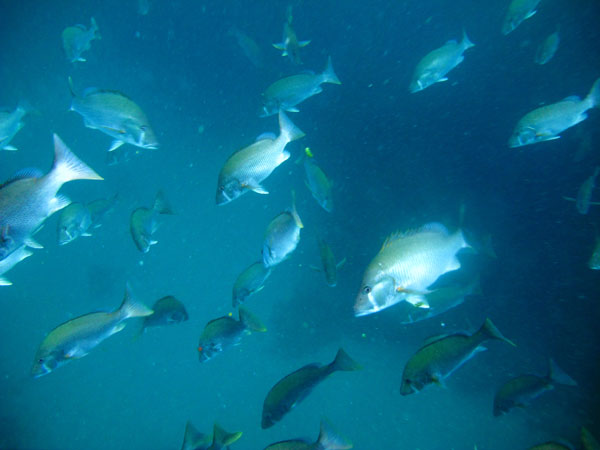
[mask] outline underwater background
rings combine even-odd
[[[587,268],[600,218],[600,206],[581,216],[568,200],[600,162],[598,148],[600,112],[589,110],[589,119],[562,134],[561,139],[512,150],[506,143],[517,120],[535,107],[573,95],[585,96],[600,73],[600,3],[593,0],[542,0],[536,15],[506,37],[499,32],[509,1],[205,1],[152,1],[147,15],[139,15],[137,1],[3,1],[0,11],[0,103],[10,109],[25,99],[35,108],[13,141],[19,152],[0,152],[0,178],[5,179],[20,168],[35,166],[47,172],[52,162],[52,133],[57,133],[77,155],[106,179],[102,182],[72,182],[60,191],[76,202],[118,195],[117,205],[93,236],[58,247],[55,214],[35,237],[45,247],[7,273],[14,286],[0,288],[0,449],[179,449],[187,420],[208,434],[215,420],[227,430],[244,432],[231,450],[257,450],[279,440],[303,437],[316,441],[321,417],[325,416],[360,449],[523,449],[546,440],[563,439],[577,444],[581,425],[600,435],[600,327],[600,272]],[[364,317],[354,317],[352,308],[364,270],[389,234],[435,221],[458,228],[461,203],[465,205],[464,228],[491,236],[497,258],[481,260],[481,293],[440,316],[412,324],[401,324],[395,307]],[[261,92],[277,79],[307,70],[321,71],[330,55],[341,85],[328,85],[289,116],[307,136],[287,146],[292,156],[265,181],[269,196],[250,193],[229,205],[215,206],[216,176],[227,157],[266,131],[278,131],[276,116],[260,118]],[[34,355],[45,335],[59,324],[90,311],[111,311],[119,306],[128,281],[136,297],[150,306],[161,297],[172,294],[185,304],[190,320],[176,326],[150,329],[138,338],[135,320],[88,355],[38,380],[29,375]],[[198,338],[207,321],[231,313],[231,287],[240,271],[260,258],[264,229],[273,217],[290,206],[292,188],[297,192],[297,209],[305,225],[297,251],[273,271],[263,290],[244,303],[269,329],[243,338],[241,344],[202,364],[198,360]],[[77,87],[95,86],[123,91],[144,109],[162,146],[157,150],[128,149],[132,157],[117,164],[106,164],[109,136],[84,127],[80,116],[70,111],[69,75]],[[488,316],[517,348],[496,342],[455,372],[443,388],[435,386],[405,398],[399,392],[403,366],[428,337],[447,332],[476,330]],[[310,362],[330,363],[340,345],[365,368],[358,372],[333,374],[277,425],[265,431],[260,428],[261,405],[269,389],[283,376]],[[579,383],[540,397],[529,407],[497,418],[492,415],[493,394],[508,378],[524,373],[546,374],[549,357]],[[424,55],[450,39],[460,39],[464,26],[475,45],[445,82],[411,95],[407,88],[415,66]],[[140,205],[150,206],[161,188],[177,214],[164,218],[150,253],[140,254],[129,233],[129,213]],[[307,145],[334,184],[335,211],[330,214],[320,208],[304,185],[304,167],[295,163]],[[93,15],[103,38],[93,41],[84,63],[68,63],[61,46],[61,30],[77,23],[88,24]],[[303,66],[293,66],[270,44],[280,41],[286,7],[292,4],[297,38],[312,40],[301,51]],[[319,265],[317,236],[324,236],[338,259],[347,258],[334,289],[310,265]],[[561,44],[553,60],[542,67],[533,63],[536,46],[560,24]],[[253,38],[263,54],[258,68],[227,32],[234,26]]]

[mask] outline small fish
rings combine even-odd
[[[234,26],[228,30],[228,35],[234,37],[236,40],[238,45],[246,57],[256,68],[260,68],[264,67],[264,58],[261,50],[257,43],[254,40]]]
[[[577,197],[575,199],[570,197],[562,197],[569,201],[574,201],[576,204],[576,208],[579,213],[584,215],[587,214],[591,205],[600,205],[600,202],[592,202],[591,199],[593,191],[595,187],[595,181],[597,177],[600,172],[600,168],[598,165],[595,169],[594,173],[583,182],[578,191]]]
[[[262,252],[264,266],[268,268],[272,267],[287,259],[296,248],[300,240],[300,231],[304,226],[296,210],[295,201],[295,192],[292,190],[292,206],[291,210],[282,212],[273,219],[269,224],[265,233]]]
[[[28,113],[29,109],[26,103],[24,101],[18,105],[14,111],[0,111],[0,150],[15,151],[18,149],[10,144],[15,135],[23,128],[24,124],[22,120],[24,116]]]
[[[600,270],[600,235],[597,230],[596,232],[596,236],[594,249],[592,254],[588,262],[588,268],[592,270]]]
[[[11,252],[24,244],[34,248],[42,247],[32,239],[32,235],[39,229],[47,218],[68,205],[70,201],[66,196],[56,194],[62,185],[70,181],[82,179],[95,180],[103,180],[100,176],[72,153],[57,135],[54,135],[54,161],[51,170],[45,175],[36,170],[20,171],[11,179],[0,186],[0,260],[4,259]]]
[[[233,286],[232,295],[232,304],[235,307],[244,302],[247,298],[260,291],[264,288],[264,283],[271,273],[271,269],[264,266],[263,262],[259,261],[252,264],[243,271],[237,278]]]
[[[263,450],[344,450],[353,448],[352,442],[338,433],[326,419],[321,419],[320,430],[319,436],[316,442],[312,443],[302,440],[291,440],[283,441],[269,445]]]
[[[462,231],[458,230],[452,234],[440,223],[430,223],[416,230],[392,234],[384,243],[380,251],[366,269],[360,290],[355,302],[354,312],[357,317],[380,311],[402,301],[406,301],[417,307],[429,308],[426,296],[430,291],[428,287],[434,283],[441,275],[460,268],[461,264],[456,255],[461,249],[470,247],[465,241]]]
[[[471,335],[460,333],[434,338],[430,340],[411,357],[404,368],[400,393],[404,396],[419,392],[428,385],[434,383],[439,385],[457,369],[479,352],[486,349],[481,344],[490,339],[495,339],[503,341],[511,345],[516,346],[513,342],[504,337],[488,318],[479,330]]]
[[[535,64],[543,65],[549,62],[554,56],[558,48],[560,41],[560,35],[558,30],[548,36],[538,48],[536,52],[535,59]]]
[[[0,261],[0,286],[9,286],[13,283],[3,276],[3,275],[10,270],[17,264],[26,258],[34,254],[25,246],[21,246],[15,250],[6,257]]]
[[[346,262],[346,258],[336,263],[334,255],[329,245],[322,238],[318,237],[318,242],[322,266],[322,270],[325,276],[326,282],[329,287],[335,287],[337,284],[337,272],[340,267]],[[321,269],[316,268],[317,271]]]
[[[115,139],[108,151],[113,151],[126,143],[145,149],[156,149],[160,146],[145,114],[140,107],[125,95],[117,91],[94,88],[86,88],[79,97],[75,92],[71,78],[69,76],[69,83],[72,96],[71,110],[80,114],[83,118],[86,127],[99,130]]]
[[[284,113],[280,111],[279,116],[280,135],[278,137],[263,134],[251,145],[236,152],[228,158],[219,174],[216,196],[216,205],[222,205],[231,202],[246,192],[251,191],[261,194],[268,194],[268,192],[261,184],[277,167],[288,159],[290,155],[285,149],[288,143],[303,137],[304,133],[292,123]]]
[[[88,29],[83,25],[77,25],[65,28],[62,33],[63,48],[67,58],[70,62],[84,62],[87,60],[82,57],[82,53],[90,49],[91,43],[94,39],[101,39],[95,19],[92,16],[90,28]]]
[[[512,0],[509,6],[502,25],[502,34],[507,35],[515,29],[525,20],[530,18],[537,13],[536,8],[541,0]]]
[[[341,348],[337,352],[335,359],[329,364],[324,366],[318,363],[309,364],[287,375],[275,384],[268,393],[264,401],[262,415],[262,421],[261,425],[263,429],[267,429],[282,419],[291,409],[295,407],[311,393],[314,388],[333,373],[337,371],[356,371],[363,368],[357,363]]]
[[[211,359],[220,353],[233,346],[239,345],[243,335],[252,332],[267,332],[266,328],[258,319],[242,306],[240,306],[238,311],[240,320],[236,320],[229,316],[224,316],[213,320],[207,323],[200,337],[198,349],[200,362],[205,362]]]
[[[138,0],[137,5],[137,13],[140,15],[144,16],[148,14],[150,9],[150,1],[148,0]]]
[[[295,75],[281,79],[270,85],[263,94],[263,112],[262,117],[264,117],[276,114],[281,110],[292,112],[299,112],[296,106],[305,100],[323,91],[321,85],[324,83],[341,84],[341,83],[334,71],[330,57],[329,56],[326,67],[322,74],[316,74],[306,73]]]
[[[179,300],[172,296],[166,296],[156,301],[152,307],[153,313],[150,315],[144,318],[140,331],[140,334],[144,333],[147,327],[163,326],[181,323],[188,320],[189,317],[184,305]]]
[[[410,93],[415,93],[423,90],[435,83],[443,82],[449,80],[446,76],[449,72],[460,64],[464,59],[463,52],[475,45],[469,39],[464,29],[461,43],[454,40],[449,41],[441,47],[434,50],[429,53],[417,64],[409,88]]]
[[[550,390],[554,389],[556,385],[577,386],[577,383],[568,375],[550,358],[548,374],[544,376],[540,376],[528,374],[519,376],[508,381],[502,385],[495,395],[493,406],[493,412],[494,416],[499,416],[507,413],[515,407],[524,408],[541,395]]]
[[[333,212],[333,202],[332,189],[333,183],[328,178],[321,168],[314,162],[313,154],[308,146],[305,150],[304,165],[306,178],[305,183],[314,198],[317,202],[326,212]]]
[[[242,435],[242,432],[229,433],[222,428],[216,423],[214,424],[212,436],[200,433],[189,420],[186,424],[184,439],[181,450],[220,450],[234,443],[240,439]]]
[[[600,77],[594,83],[587,97],[582,100],[576,96],[570,96],[559,102],[540,107],[528,113],[522,118],[518,122],[508,143],[510,147],[518,147],[561,138],[560,133],[569,128],[574,126],[588,118],[586,111],[592,108],[600,106]]]
[[[172,210],[163,194],[160,190],[156,195],[153,208],[140,207],[133,211],[130,218],[130,229],[133,240],[140,252],[147,253],[151,246],[159,242],[151,237],[157,230],[160,225],[159,220],[159,215],[169,215],[173,214]]]
[[[48,334],[37,351],[31,373],[36,378],[47,374],[72,360],[86,356],[89,352],[107,338],[120,331],[126,326],[125,322],[128,318],[149,316],[153,311],[132,298],[129,287],[127,287],[124,299],[120,307],[112,312],[97,312],[84,315],[68,321],[60,325]]]
[[[92,236],[88,231],[92,223],[91,215],[89,210],[84,204],[77,202],[73,202],[62,210],[57,225],[57,236],[59,245],[64,245],[71,242],[81,236]]]
[[[310,40],[298,41],[296,34],[292,26],[292,22],[291,5],[287,11],[287,20],[284,24],[283,35],[283,39],[281,43],[274,43],[273,46],[277,49],[282,51],[282,56],[288,56],[293,64],[297,65],[301,65],[302,63],[300,56],[300,49],[306,46],[311,42]]]

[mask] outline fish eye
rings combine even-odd
[[[372,290],[370,286],[365,286],[363,289],[363,294],[368,295]]]

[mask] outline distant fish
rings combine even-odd
[[[270,222],[265,233],[262,251],[263,263],[265,267],[272,267],[287,259],[296,248],[300,240],[300,231],[304,226],[296,210],[295,199],[295,192],[292,190],[292,208],[279,214]]]
[[[553,389],[556,385],[577,386],[577,383],[550,359],[548,373],[544,376],[539,376],[527,374],[513,378],[502,385],[496,393],[494,398],[493,411],[494,416],[499,416],[507,413],[514,408],[523,408],[529,405],[535,399],[544,393]]]
[[[61,211],[57,225],[57,237],[59,245],[64,245],[71,242],[81,236],[92,236],[88,231],[92,223],[91,215],[89,210],[84,204],[77,202],[73,202]]]
[[[65,322],[50,332],[45,338],[37,351],[31,373],[36,378],[47,374],[70,361],[86,356],[89,352],[107,338],[120,331],[125,327],[125,320],[136,317],[143,317],[152,314],[152,310],[132,298],[129,288],[127,288],[124,299],[120,307],[112,312],[98,312],[87,314]]]
[[[137,3],[137,13],[140,15],[144,16],[148,14],[150,9],[150,1],[148,0],[138,0]]]
[[[229,433],[222,428],[216,423],[214,424],[212,436],[200,433],[189,420],[186,424],[184,439],[181,450],[220,450],[225,448],[239,440],[242,436],[242,432]]]
[[[338,433],[326,419],[321,419],[320,432],[317,441],[312,443],[300,439],[283,441],[269,445],[263,450],[344,450],[353,448],[352,442]]]
[[[0,261],[0,286],[9,286],[13,284],[6,278],[3,275],[10,270],[17,264],[26,258],[32,255],[32,252],[25,246],[21,246],[15,250],[6,257]]]
[[[283,35],[283,39],[281,43],[274,43],[273,46],[277,49],[282,51],[282,56],[288,56],[293,64],[298,65],[302,64],[300,56],[300,49],[308,45],[312,41],[308,40],[298,41],[296,34],[291,24],[292,20],[291,6],[289,6],[287,10],[287,20],[284,24]]]
[[[63,48],[67,58],[70,62],[84,62],[87,60],[82,57],[82,53],[90,49],[92,40],[101,38],[95,19],[92,16],[90,28],[88,29],[83,25],[77,25],[65,28],[62,33]]]
[[[271,269],[264,266],[263,262],[259,261],[252,264],[243,271],[237,278],[234,283],[232,291],[232,304],[235,307],[244,302],[249,297],[263,289],[265,281],[271,275]]]
[[[558,48],[560,41],[560,35],[558,30],[548,36],[538,48],[536,52],[535,59],[536,64],[543,65],[549,62],[554,56]]]
[[[587,214],[591,205],[600,205],[600,202],[592,202],[591,199],[593,191],[595,187],[595,181],[597,177],[600,172],[600,166],[596,166],[594,173],[583,182],[578,191],[577,198],[563,197],[564,199],[575,202],[577,210],[579,213],[584,215]]]
[[[415,93],[425,89],[435,83],[443,82],[449,80],[446,76],[449,72],[461,63],[464,59],[463,52],[475,45],[469,39],[465,31],[463,29],[463,37],[460,43],[454,40],[448,41],[445,45],[430,52],[420,61],[415,69],[409,88],[410,93]]]
[[[509,6],[502,25],[502,34],[507,35],[515,29],[525,20],[530,18],[537,13],[536,8],[540,2],[540,0],[512,0]]]
[[[329,56],[325,70],[320,74],[306,73],[290,76],[279,80],[269,86],[263,94],[263,112],[262,117],[264,117],[276,114],[281,110],[291,112],[298,112],[297,105],[314,95],[319,94],[322,90],[321,84],[325,83],[340,84],[341,83],[334,71],[330,57]]]
[[[322,266],[322,270],[325,276],[326,282],[329,287],[335,287],[337,284],[337,272],[339,268],[345,264],[346,260],[345,258],[338,262],[336,262],[333,252],[330,247],[329,244],[320,237],[318,237],[318,242],[321,261]]]
[[[264,58],[261,50],[257,43],[254,40],[234,26],[228,30],[228,35],[234,37],[236,40],[238,45],[242,52],[246,57],[256,68],[260,68],[264,67]]]
[[[143,319],[142,325],[140,330],[140,334],[145,332],[146,328],[160,326],[164,326],[176,324],[187,321],[189,317],[184,305],[179,300],[172,296],[166,296],[156,301],[152,307],[153,313]]]
[[[87,203],[87,207],[90,212],[92,221],[92,227],[96,228],[100,227],[105,216],[109,214],[113,209],[117,200],[117,193],[113,197],[109,198],[101,198]]]
[[[263,429],[269,428],[279,421],[311,393],[314,388],[333,373],[337,371],[353,371],[360,370],[362,367],[357,363],[341,348],[337,352],[335,359],[329,364],[324,366],[318,363],[309,364],[289,374],[276,383],[269,391],[264,401],[262,415],[262,421],[261,425]]]
[[[28,106],[25,102],[21,102],[14,111],[0,111],[0,150],[15,151],[18,149],[10,144],[15,135],[21,130],[24,125],[23,118],[28,112]]]
[[[597,229],[596,231],[595,244],[593,252],[588,262],[588,268],[592,270],[600,270],[600,234]]]
[[[312,152],[308,146],[305,150],[305,156],[303,160],[306,178],[305,183],[314,198],[317,202],[326,212],[333,212],[333,201],[332,188],[333,184],[323,171],[314,161]]]
[[[600,106],[600,78],[595,81],[586,99],[581,100],[578,96],[570,96],[559,102],[540,107],[530,112],[520,119],[515,128],[509,142],[509,147],[518,147],[536,143],[560,138],[560,133],[588,118],[586,111],[592,108]]]
[[[159,215],[169,215],[173,214],[172,210],[163,194],[160,190],[156,195],[153,207],[150,209],[146,207],[139,207],[132,212],[130,219],[130,231],[134,242],[139,251],[143,253],[147,253],[152,245],[156,244],[159,242],[151,237],[157,230],[160,225],[159,219]]]

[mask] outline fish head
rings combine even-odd
[[[403,374],[402,378],[402,382],[400,390],[401,395],[406,396],[420,391],[426,386],[435,381],[426,373],[428,372],[422,370],[418,371],[411,370],[410,366],[407,365]]]
[[[59,224],[58,233],[58,245],[64,245],[69,243],[76,239],[80,234],[80,230],[76,223],[67,223],[63,224]]]
[[[410,93],[415,93],[423,90],[435,83],[441,78],[439,73],[431,70],[427,70],[420,73],[414,77],[409,87]]]
[[[199,362],[205,362],[211,359],[218,354],[222,352],[223,349],[221,345],[217,342],[209,340],[201,340],[197,349],[199,353]]]
[[[280,106],[278,101],[274,99],[265,97],[263,99],[263,105],[260,113],[260,117],[266,117],[280,113],[279,112]]]
[[[365,279],[354,304],[354,310],[355,316],[362,316],[374,313],[393,305],[398,302],[394,279],[389,276],[384,276],[374,280],[369,277],[365,277]]]
[[[240,181],[234,178],[227,180],[219,180],[219,184],[217,188],[216,197],[216,205],[223,205],[228,203],[234,200],[238,197],[244,193],[245,189]]]
[[[48,374],[57,368],[60,364],[61,360],[56,353],[52,352],[47,354],[37,355],[31,370],[31,374],[36,378],[43,376]]]
[[[281,419],[281,415],[274,412],[267,408],[263,408],[261,423],[261,428],[264,429],[270,428],[272,426],[276,423]]]
[[[151,127],[147,124],[127,123],[125,126],[126,134],[131,135],[132,143],[138,147],[146,149],[157,149],[159,146],[159,144],[155,134]]]
[[[509,140],[509,147],[514,148],[532,144],[543,141],[547,138],[538,134],[534,128],[526,126],[527,127],[517,127],[513,133]]]

